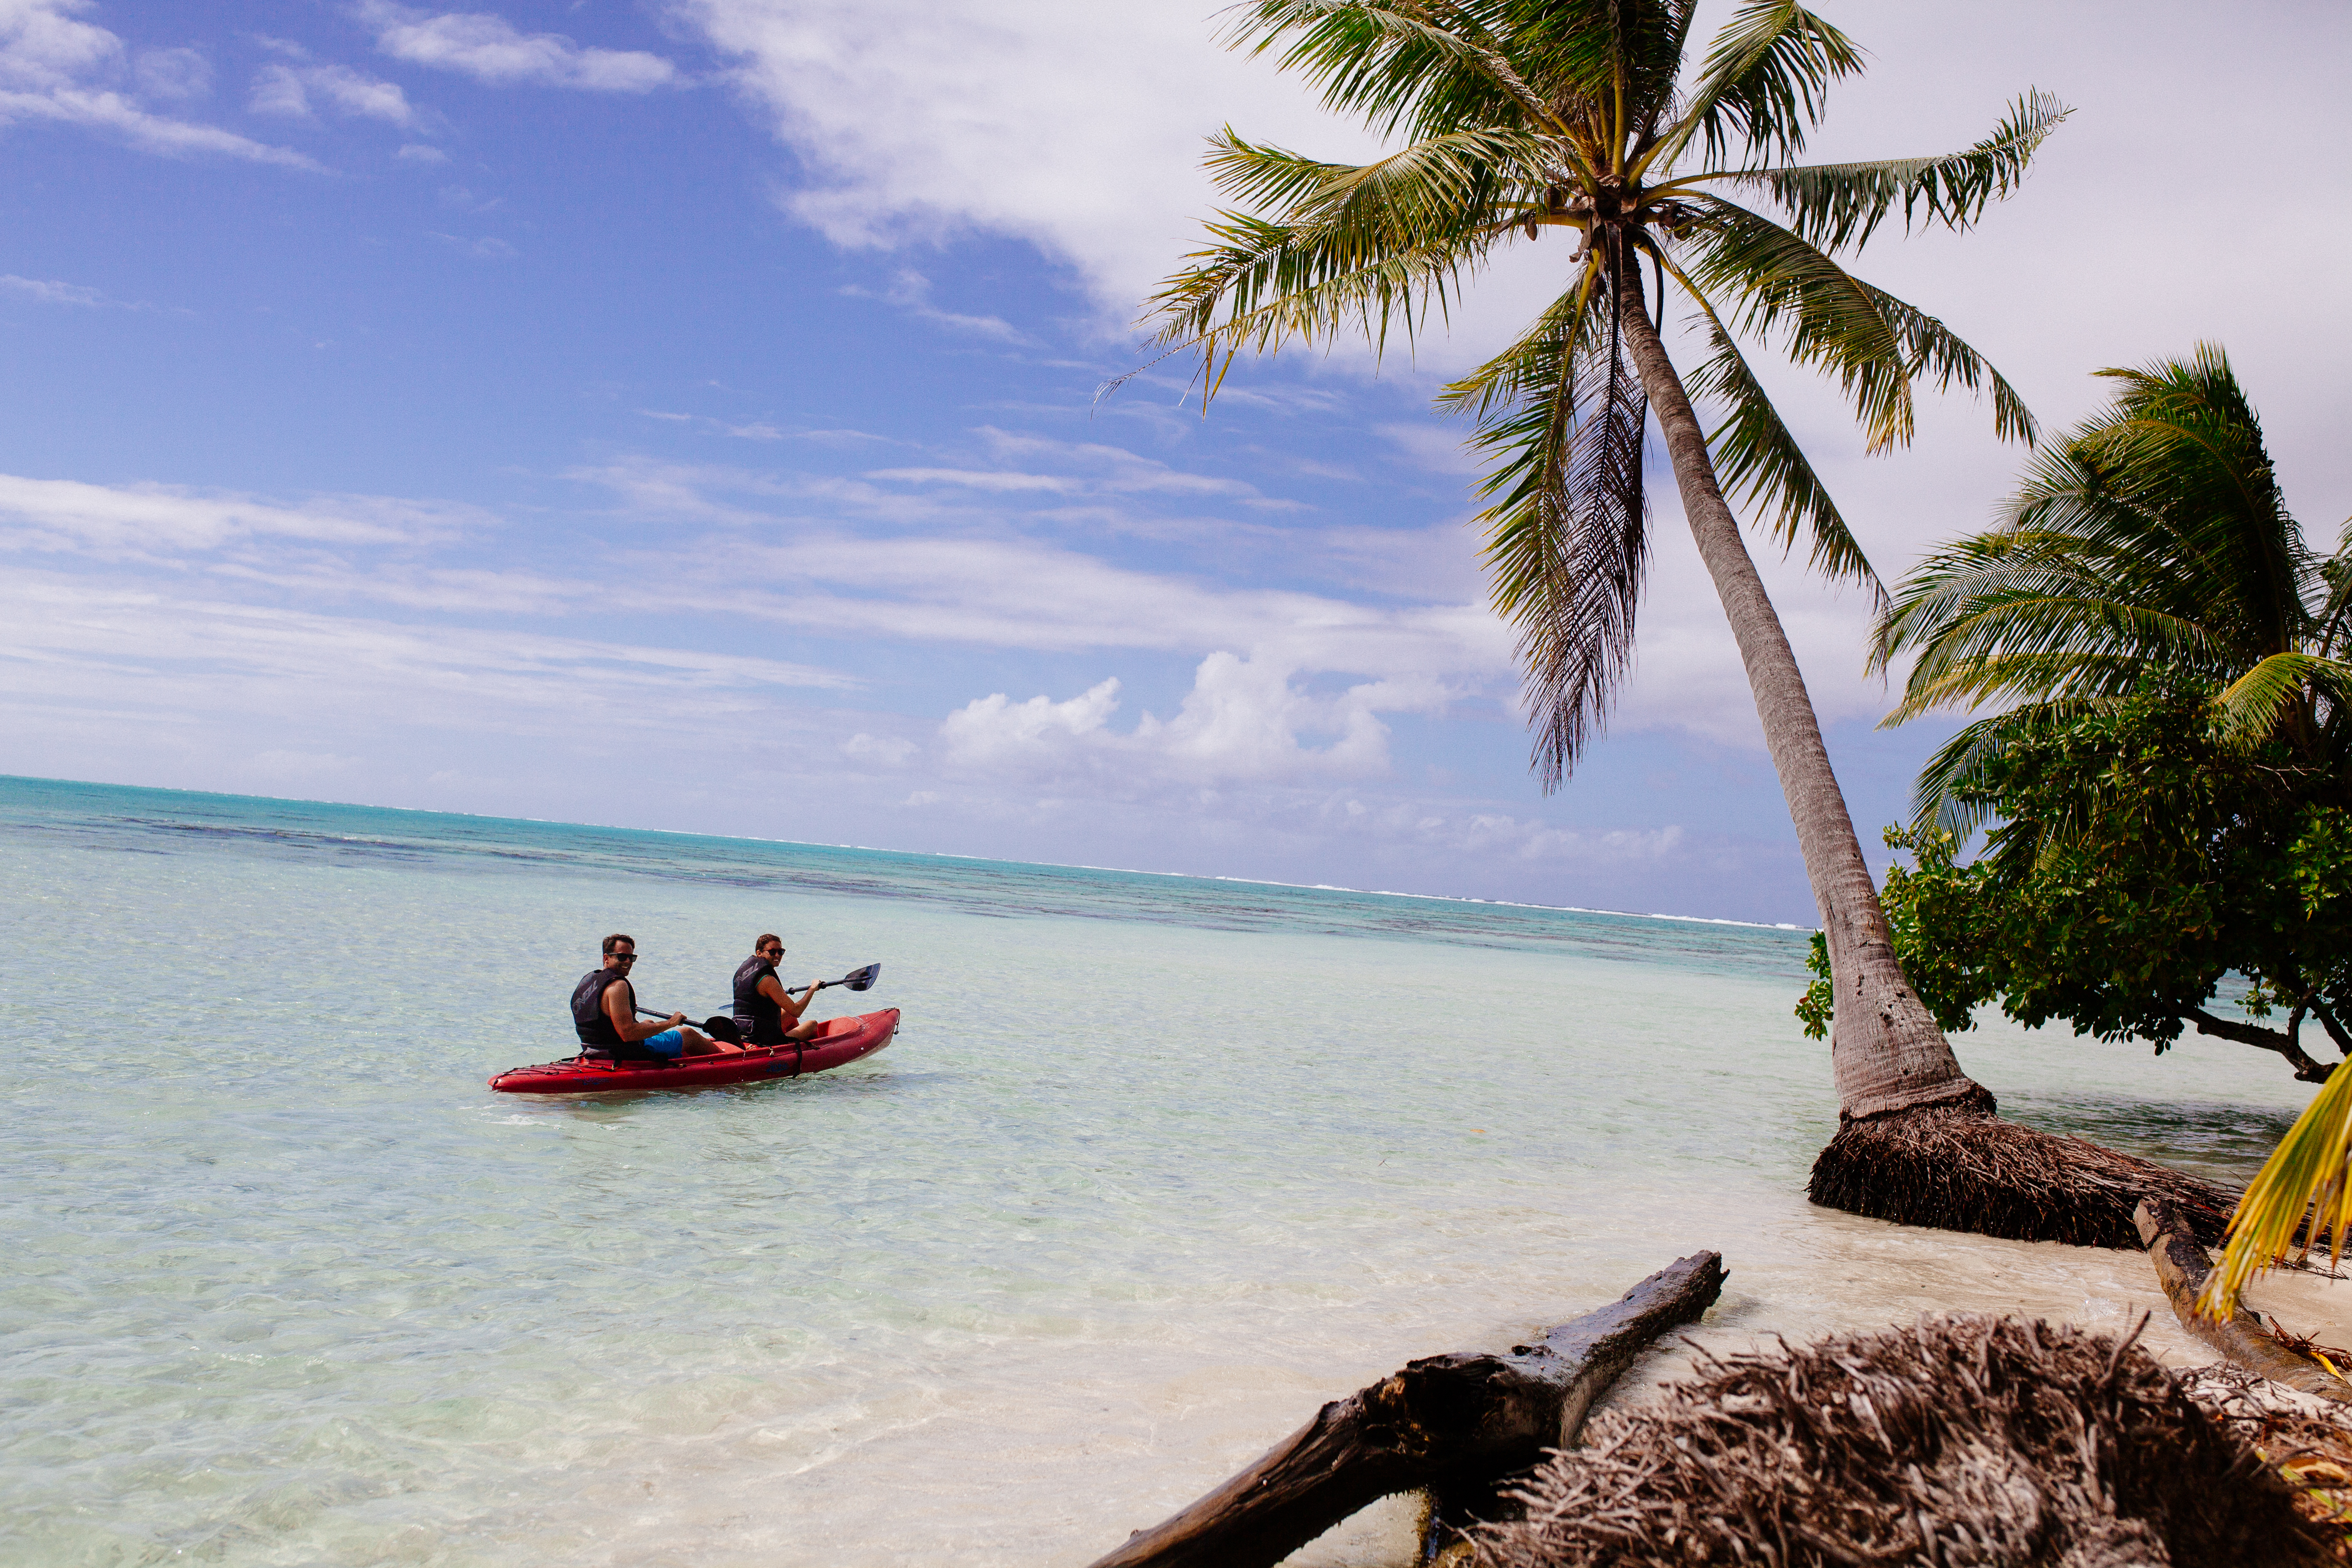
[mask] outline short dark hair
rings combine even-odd
[[[634,949],[636,944],[633,937],[625,933],[614,933],[606,936],[603,941],[602,951],[606,957],[612,955],[620,945],[625,944]]]
[[[781,945],[781,938],[772,932],[763,932],[755,941],[755,952],[763,949],[772,942]]]

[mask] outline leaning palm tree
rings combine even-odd
[[[2218,345],[2201,344],[2189,359],[2096,373],[2121,384],[2112,405],[2040,454],[1997,526],[1931,554],[1901,585],[1882,618],[1870,660],[1874,669],[1916,653],[1903,699],[1884,721],[1889,727],[1937,710],[2000,710],[1967,725],[1932,758],[1918,782],[1914,825],[1967,836],[1980,825],[1987,792],[1975,787],[2015,742],[2120,704],[2152,674],[2210,689],[2220,736],[2251,742],[2283,742],[2309,766],[2340,761],[2351,716],[2352,557],[2322,558],[2310,550],[2284,500],[2255,412]]]
[[[1860,51],[1841,31],[1792,3],[1747,4],[1687,69],[1694,0],[1244,0],[1232,40],[1309,78],[1327,104],[1405,145],[1365,165],[1324,162],[1223,132],[1207,161],[1221,187],[1245,205],[1210,223],[1211,242],[1151,301],[1161,343],[1200,351],[1205,402],[1242,350],[1423,328],[1503,246],[1569,236],[1556,297],[1517,342],[1445,391],[1442,405],[1475,418],[1474,444],[1492,458],[1482,514],[1495,606],[1517,629],[1540,776],[1557,786],[1598,729],[1630,661],[1649,544],[1643,468],[1648,417],[1658,419],[1687,520],[1732,627],[1794,822],[1831,953],[1837,1013],[1832,1052],[1843,1125],[1813,1173],[1815,1199],[1867,1213],[1999,1234],[2133,1242],[2128,1208],[2094,1194],[2083,1218],[2052,1173],[2089,1161],[2102,1194],[2123,1181],[2104,1152],[2042,1140],[1998,1121],[1904,977],[1800,671],[1725,494],[1741,494],[1784,550],[1801,542],[1822,573],[1877,587],[1863,552],[1751,370],[1742,338],[1826,373],[1851,399],[1873,451],[1908,442],[1917,384],[1986,392],[2000,436],[2031,439],[2031,417],[2007,382],[1937,319],[1853,276],[1839,262],[1891,218],[1963,230],[2014,186],[2065,108],[2029,92],[1984,142],[1950,155],[1862,163],[1797,163],[1832,83],[1860,70]],[[1685,379],[1659,335],[1668,289],[1688,302],[1706,355]],[[1723,411],[1710,435],[1694,398]]]

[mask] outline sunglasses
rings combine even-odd
[[[635,963],[639,955],[633,952],[624,952],[609,955],[615,960],[624,963]]]

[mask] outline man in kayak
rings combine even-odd
[[[776,967],[786,949],[774,933],[763,933],[757,939],[753,954],[740,966],[733,976],[733,1017],[747,1045],[766,1046],[807,1039],[819,1026],[814,1021],[803,1021],[802,1016],[814,997],[815,984],[803,988],[799,1002],[781,984]]]
[[[617,932],[603,940],[603,965],[583,976],[572,996],[572,1019],[585,1056],[626,1059],[668,1058],[719,1053],[729,1049],[685,1025],[685,1015],[674,1013],[664,1020],[640,1020],[636,1016],[636,1001],[628,975],[637,956],[633,937]]]

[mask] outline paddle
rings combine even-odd
[[[856,992],[866,992],[876,983],[882,965],[877,962],[854,970],[839,980],[817,982],[805,988],[811,996],[818,990],[833,986],[841,986]],[[640,1006],[635,1009],[637,1016],[652,1017],[669,1017],[669,1013]]]
[[[837,985],[857,992],[866,991],[875,984],[882,965],[877,961],[853,971],[840,980],[816,983],[808,988],[811,995],[817,990]]]

